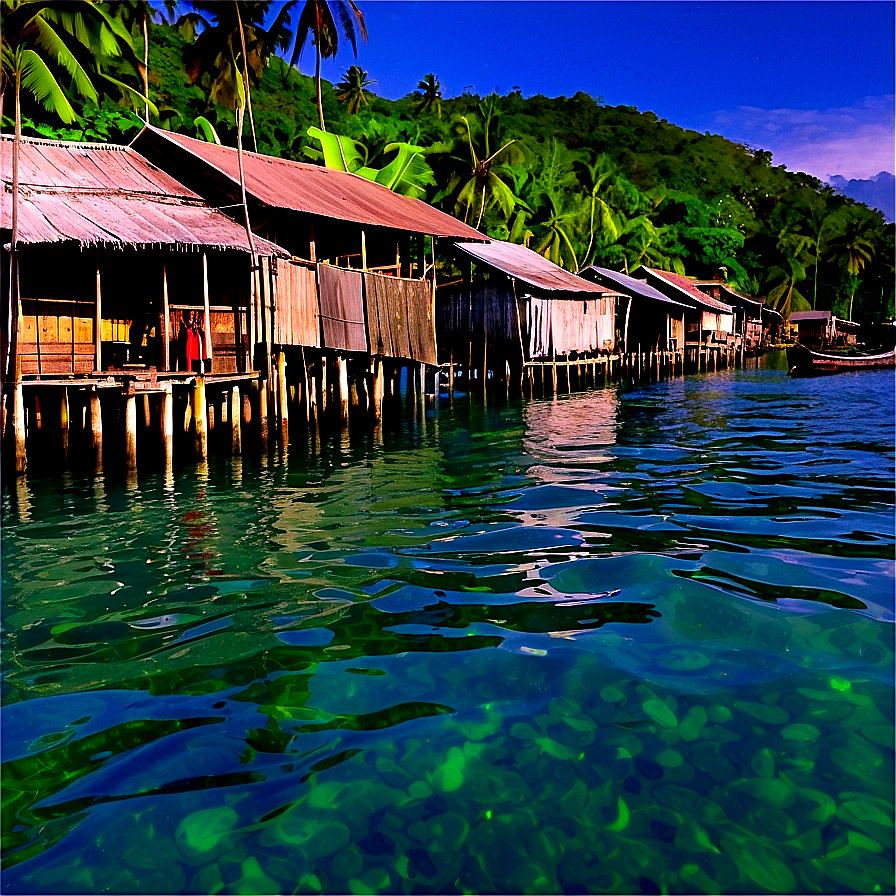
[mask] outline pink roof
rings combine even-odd
[[[733,307],[712,298],[703,292],[695,285],[695,281],[683,276],[673,273],[645,267],[644,270],[655,278],[683,292],[696,301],[705,306],[727,314],[733,313]]]

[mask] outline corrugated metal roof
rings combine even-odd
[[[578,273],[580,277],[592,276],[597,280],[628,295],[636,295],[645,298],[680,307],[690,307],[665,295],[644,281],[636,279],[625,274],[596,266],[589,266]]]
[[[789,319],[792,322],[814,320],[822,320],[829,321],[831,318],[831,311],[807,311],[805,312],[795,312],[790,314]]]
[[[698,288],[709,287],[718,287],[733,298],[732,304],[737,304],[738,300],[761,306],[764,305],[764,299],[745,296],[732,288],[726,284],[716,280],[707,280],[703,281],[693,281]]]
[[[490,241],[486,243],[455,242],[455,246],[465,253],[505,274],[542,290],[604,294],[617,292],[593,283],[561,268],[527,247],[502,241]]]
[[[697,288],[694,281],[674,273],[644,267],[643,269],[654,281],[677,289],[698,303],[713,310],[728,314],[734,313],[732,307],[708,296]]]
[[[479,232],[422,201],[394,193],[386,187],[356,175],[312,164],[292,161],[243,151],[243,165],[247,193],[271,207],[287,209],[339,220],[443,237],[469,240],[486,239]],[[235,184],[239,184],[238,150],[146,126],[131,144],[137,148],[149,144],[156,150],[175,147],[199,159]]]
[[[123,245],[164,244],[249,250],[245,229],[219,211],[206,205],[201,198],[128,147],[22,138],[19,162],[19,203],[18,240],[23,243],[78,242],[82,244],[114,244]],[[4,196],[0,226],[6,230],[12,227],[12,137],[3,134],[0,138],[0,167]],[[256,238],[256,251],[262,255],[290,256],[285,250],[261,238]]]

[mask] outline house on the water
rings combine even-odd
[[[15,433],[17,466],[24,463],[24,436],[51,422],[65,434],[79,411],[95,442],[101,438],[102,417],[126,416],[126,462],[136,463],[135,389],[141,388],[147,427],[150,419],[150,398],[160,401],[162,418],[173,384],[186,387],[199,373],[232,385],[252,371],[249,346],[260,323],[253,304],[252,258],[246,230],[129,147],[22,138],[19,155],[19,194],[16,250],[11,252],[12,203],[8,197],[2,204],[3,263],[7,308],[3,317],[4,377],[11,390],[4,388],[4,435]],[[1,136],[0,155],[4,195],[11,196],[13,138]],[[261,258],[288,258],[288,253],[266,240],[258,239],[253,250]],[[197,439],[205,438],[200,424]]]
[[[564,270],[525,246],[493,240],[486,242],[455,241],[456,258],[464,273],[463,282],[438,287],[436,295],[437,326],[440,362],[466,371],[475,370],[483,385],[489,377],[504,378],[508,370],[521,373],[526,366],[560,359],[567,361],[591,358],[614,349],[618,290],[592,283]]]
[[[596,266],[589,266],[579,272],[578,276],[609,289],[614,289],[624,297],[616,311],[618,343],[623,351],[674,352],[683,349],[685,330],[685,314],[691,310],[691,306],[668,296],[646,282],[622,273]]]
[[[694,281],[697,287],[712,298],[731,306],[735,313],[735,332],[741,336],[745,355],[756,355],[763,351],[765,346],[776,338],[782,319],[781,313],[766,307],[763,300],[746,296],[733,289],[721,280]]]
[[[859,328],[857,323],[835,317],[830,311],[807,311],[790,313],[789,324],[797,328],[797,340],[802,344],[813,348],[850,345],[856,344]]]
[[[275,322],[267,348],[277,354],[285,352],[291,368],[314,368],[322,381],[336,382],[346,414],[350,362],[354,381],[364,384],[374,358],[379,372],[385,359],[394,364],[433,365],[437,364],[433,308],[435,240],[485,240],[479,232],[422,201],[401,195],[359,175],[244,151],[242,157],[249,222],[254,231],[289,249],[291,260],[273,267],[273,294],[265,298]],[[240,159],[237,150],[146,126],[132,144],[152,162],[184,182],[211,203],[241,219]],[[325,375],[328,360],[338,369],[336,378]]]

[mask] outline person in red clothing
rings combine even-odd
[[[178,338],[179,349],[178,354],[179,368],[184,370],[203,373],[204,339],[204,333],[200,325],[197,312],[184,310],[182,314],[181,327]]]

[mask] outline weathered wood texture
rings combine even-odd
[[[364,276],[365,297],[369,340],[369,350],[371,354],[413,360],[432,365],[437,363],[434,322],[432,312],[431,285],[429,281],[420,279],[406,279],[367,272]]]
[[[320,263],[317,268],[320,300],[322,347],[331,349],[366,353],[368,349],[362,276],[361,272],[341,269]]]
[[[299,263],[279,261],[273,276],[276,310],[273,342],[280,345],[293,346],[320,347],[321,339],[320,309],[315,271],[313,267]],[[270,259],[261,259],[262,266],[269,269]]]

